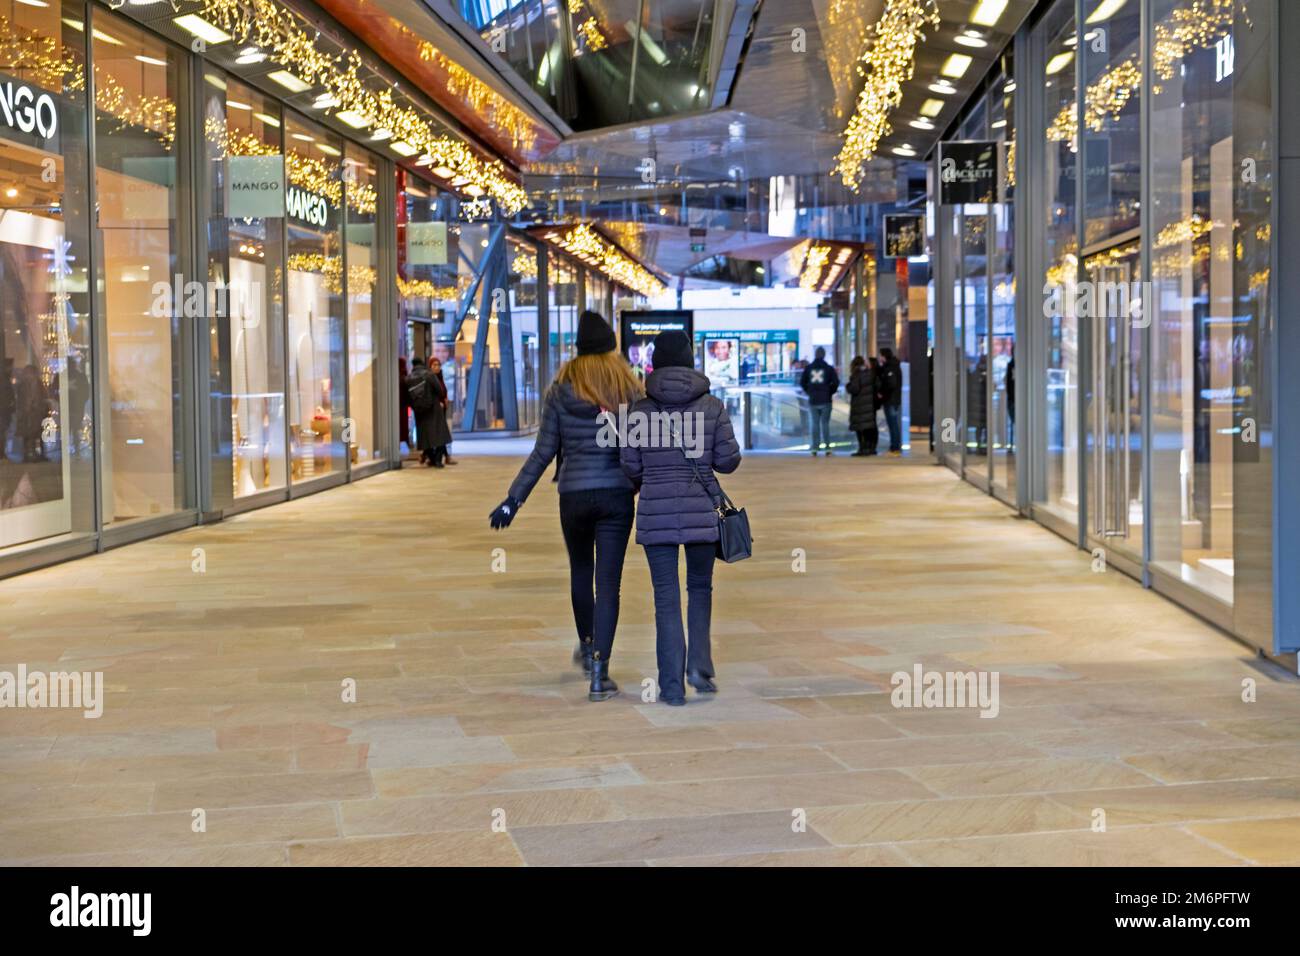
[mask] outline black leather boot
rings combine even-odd
[[[717,693],[717,687],[713,681],[711,676],[708,676],[699,671],[688,671],[686,677],[686,682],[695,689],[697,693],[706,694]]]
[[[617,685],[608,675],[609,661],[601,658],[599,652],[594,652],[591,661],[591,679],[588,697],[589,701],[596,702],[607,700],[617,695],[619,691]]]
[[[591,638],[579,639],[572,656],[573,663],[580,663],[584,673],[589,675],[591,671],[591,666],[594,644],[594,640]]]

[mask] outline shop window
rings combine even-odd
[[[56,1],[38,6],[12,4],[0,14],[0,38],[10,54],[5,67],[4,93],[16,107],[0,116],[0,548],[94,530],[92,415],[93,362],[88,273],[87,160],[83,13],[79,4],[62,5]]]
[[[283,244],[286,203],[283,120],[277,104],[221,73],[207,72],[204,84],[204,140],[209,188],[203,192],[208,204],[208,271],[212,324],[209,335],[212,367],[217,385],[212,394],[214,503],[285,487],[287,479],[283,290]]]
[[[352,465],[370,464],[382,457],[377,416],[380,406],[378,389],[379,375],[378,367],[379,351],[375,318],[375,294],[379,264],[376,222],[378,212],[377,159],[365,150],[348,143],[345,158],[347,297],[348,327],[348,416],[342,436]]]
[[[193,274],[182,253],[186,234],[181,200],[188,199],[188,156],[179,105],[185,102],[184,54],[151,34],[97,9],[92,43],[96,93],[96,189],[100,303],[105,334],[107,380],[100,383],[100,441],[104,524],[115,525],[161,516],[192,506],[192,441],[187,439],[193,410],[187,400],[191,365],[187,358],[197,316],[203,313],[206,296],[190,284]]]
[[[292,482],[303,482],[344,471],[342,433],[344,413],[344,263],[341,245],[341,226],[343,206],[342,139],[323,129],[286,113],[285,123],[286,165],[287,294],[286,325],[289,371],[288,416]]]

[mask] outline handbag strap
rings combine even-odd
[[[704,480],[703,476],[695,459],[686,454],[684,442],[677,446],[692,469],[695,478],[701,485],[709,496],[715,509],[722,511],[724,506],[729,509],[735,509],[733,504],[714,475],[713,478],[718,494],[716,495],[709,491],[708,483]],[[652,400],[660,413],[664,412],[663,407],[656,401]],[[679,438],[678,434],[674,433],[674,438]]]

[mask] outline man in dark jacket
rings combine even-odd
[[[801,389],[808,395],[811,421],[811,453],[815,457],[824,443],[828,457],[832,453],[831,448],[829,430],[833,397],[839,387],[839,378],[834,367],[825,361],[825,349],[819,346],[815,351],[815,359],[803,371],[800,382]]]
[[[883,409],[890,434],[890,456],[901,456],[902,439],[901,428],[902,379],[901,364],[891,348],[886,347],[881,349],[882,365],[878,375],[879,387]]]
[[[691,340],[681,331],[663,332],[655,338],[654,370],[646,381],[647,398],[633,405],[632,413],[645,420],[654,415],[661,424],[667,415],[674,428],[666,441],[659,426],[649,432],[661,436],[644,447],[628,439],[621,452],[623,470],[641,489],[636,518],[636,541],[645,548],[654,591],[660,699],[671,706],[685,703],[683,679],[702,694],[716,691],[710,636],[712,575],[719,533],[716,507],[720,491],[714,472],[729,474],[738,467],[742,456],[723,402],[710,394],[710,380],[695,369]],[[678,570],[678,546],[685,550],[687,574],[689,653],[682,623]]]

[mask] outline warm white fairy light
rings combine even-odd
[[[849,188],[856,191],[863,179],[866,164],[876,155],[881,140],[893,131],[888,115],[901,103],[903,86],[914,75],[916,46],[925,40],[924,29],[936,29],[941,21],[933,0],[888,0],[884,12],[875,27],[870,45],[858,62],[858,72],[865,77],[864,87],[858,98],[855,111],[843,135],[844,142],[836,158],[835,172]]]

